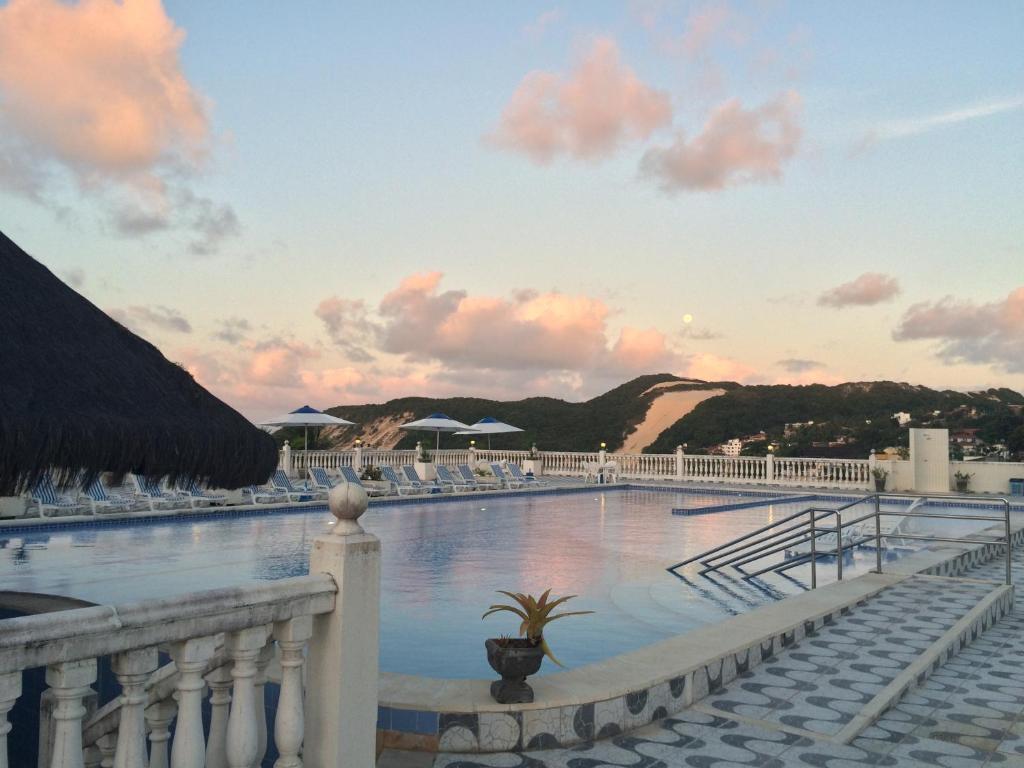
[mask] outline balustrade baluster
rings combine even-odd
[[[52,716],[55,724],[51,768],[84,768],[84,757],[82,739],[82,720],[86,713],[82,700],[91,690],[90,686],[96,679],[97,667],[95,658],[79,661],[59,663],[47,667],[45,676],[47,684],[53,692],[56,703]]]
[[[151,647],[117,654],[112,657],[112,669],[122,689],[120,714],[114,768],[140,768],[146,761],[146,735],[144,711],[147,702],[146,683],[158,666],[157,648]]]
[[[254,697],[257,722],[258,744],[256,765],[261,765],[266,752],[268,735],[267,730],[267,718],[264,693],[267,680],[266,673],[267,668],[274,655],[273,643],[268,641],[260,651],[256,661],[257,671],[254,681]]]
[[[149,768],[168,768],[168,744],[170,737],[170,725],[174,719],[178,708],[172,698],[152,704],[145,709],[145,718],[149,731],[150,748],[149,763]],[[202,764],[198,763],[199,768],[202,768]]]
[[[116,734],[107,734],[97,739],[96,746],[99,751],[101,756],[101,760],[100,764],[101,768],[113,768],[114,758],[116,747]]]
[[[303,680],[304,648],[312,633],[312,617],[304,615],[275,625],[274,634],[280,649],[281,683],[274,729],[274,737],[279,756],[274,765],[275,768],[302,768],[302,762],[299,757],[304,733]]]
[[[102,768],[102,754],[97,746],[93,745],[85,748],[83,758],[84,768]],[[0,758],[0,768],[6,768],[7,762]]]
[[[22,674],[18,672],[0,674],[0,768],[8,768],[8,759],[7,736],[12,727],[7,718],[8,714],[21,694],[22,686]]]
[[[256,711],[255,679],[257,674],[257,659],[267,640],[267,627],[255,627],[230,633],[226,637],[226,647],[232,662],[231,674],[233,679],[232,698],[226,734],[226,754],[228,768],[255,768],[259,748],[258,716],[265,715]]]
[[[225,665],[214,670],[206,676],[206,681],[210,689],[210,700],[211,710],[210,727],[206,750],[206,768],[228,768],[226,749],[229,708],[231,700],[230,690],[233,682],[229,665]]]
[[[211,636],[176,643],[171,646],[170,653],[179,673],[176,693],[178,714],[171,754],[171,768],[204,768],[205,750],[202,716],[202,695],[205,684],[202,676],[207,664],[215,652],[215,638]]]

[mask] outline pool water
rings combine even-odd
[[[808,506],[804,503],[774,504],[689,517],[671,515],[672,508],[730,503],[736,496],[635,489],[596,490],[592,492],[488,497],[484,495],[441,503],[372,505],[360,522],[382,540],[381,669],[386,671],[441,677],[491,677],[482,644],[487,637],[516,633],[519,621],[509,613],[480,620],[490,603],[504,600],[495,590],[579,595],[566,606],[569,610],[592,610],[596,613],[553,623],[546,633],[550,646],[567,668],[594,662],[750,609],[805,589],[810,569],[804,566],[789,571],[789,578],[773,575],[749,582],[727,572],[704,578],[688,568],[683,581],[664,570],[671,564]],[[59,594],[96,602],[121,602],[306,574],[312,538],[328,530],[329,513],[323,507],[249,517],[131,521],[103,526],[0,535],[0,582],[5,590]],[[858,552],[845,567],[850,576],[873,567],[873,552]],[[819,583],[828,582],[833,570],[819,565]],[[958,524],[958,534],[988,524]],[[558,669],[547,662],[544,672]]]

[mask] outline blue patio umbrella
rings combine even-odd
[[[469,435],[486,434],[488,438],[488,449],[491,449],[491,435],[518,432],[522,432],[525,430],[500,421],[492,417],[485,417],[472,425],[468,431],[462,431],[455,433],[458,435]]]
[[[329,415],[308,405],[303,406],[280,417],[263,422],[263,426],[287,427],[304,427],[304,448],[308,451],[308,427],[339,426],[353,426],[354,422]]]
[[[467,431],[475,433],[473,428],[442,413],[434,413],[427,417],[415,421],[400,425],[399,429],[404,429],[412,431],[430,431],[436,433],[436,444],[435,449],[439,448],[440,432],[458,432]]]

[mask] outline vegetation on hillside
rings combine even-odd
[[[1007,439],[1024,420],[1011,406],[1024,404],[1024,396],[1009,389],[994,389],[978,393],[934,390],[924,387],[892,382],[857,382],[834,386],[816,385],[799,386],[781,385],[739,387],[703,402],[664,432],[645,451],[655,453],[671,452],[677,445],[686,444],[689,452],[702,452],[729,439],[765,432],[764,449],[770,441],[780,441],[783,455],[825,455],[862,457],[872,449],[907,446],[907,431],[893,420],[893,414],[901,411],[911,413],[912,426],[944,427],[954,429],[970,426],[979,426],[979,436],[991,443]],[[811,422],[815,424],[795,430],[785,437],[785,424]],[[823,447],[822,443],[837,442],[837,437],[843,444]]]

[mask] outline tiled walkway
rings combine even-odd
[[[632,768],[755,766],[815,766],[833,768],[852,766],[1024,766],[1024,604],[934,673],[847,746],[833,741],[843,728],[893,678],[992,589],[990,584],[934,577],[917,577],[893,588],[825,628],[686,711],[622,736],[569,749],[484,755],[438,755],[434,768],[595,768],[617,766]],[[978,568],[968,576],[1002,582],[1001,561]],[[1024,583],[1024,552],[1015,554],[1015,582]]]

